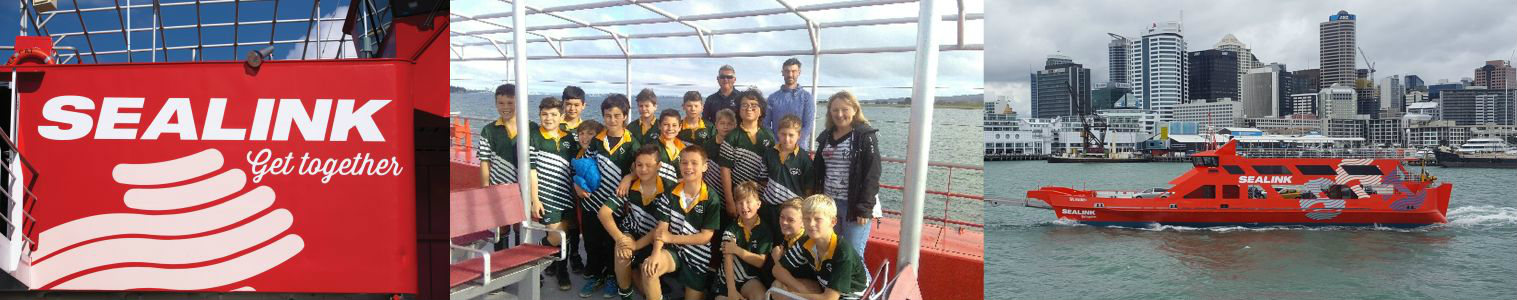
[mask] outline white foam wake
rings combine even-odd
[[[1478,205],[1476,206],[1463,206],[1452,208],[1447,214],[1449,225],[1454,226],[1472,227],[1475,226],[1506,226],[1517,225],[1517,207],[1503,207],[1484,205]]]

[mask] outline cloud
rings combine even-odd
[[[1517,41],[1517,2],[1489,0],[1467,1],[1289,1],[1208,1],[1188,0],[1163,2],[1135,1],[992,1],[986,4],[987,26],[998,30],[988,32],[986,39],[986,71],[987,91],[1000,87],[1027,89],[1028,73],[1040,68],[1048,55],[1059,52],[1092,69],[1092,82],[1107,82],[1107,32],[1135,37],[1151,23],[1180,20],[1182,11],[1188,51],[1210,49],[1225,35],[1231,33],[1248,46],[1263,63],[1277,62],[1286,64],[1290,70],[1318,68],[1318,24],[1341,9],[1357,15],[1358,45],[1375,65],[1377,77],[1414,74],[1431,84],[1443,78],[1453,81],[1473,76],[1473,70],[1488,60],[1511,59]],[[1024,96],[1018,96],[1018,112],[1029,111]],[[1359,68],[1367,68],[1362,56],[1356,63]],[[1016,95],[1028,95],[1029,91],[1016,91]]]

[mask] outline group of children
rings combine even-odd
[[[584,298],[601,289],[605,298],[631,299],[638,291],[647,299],[663,299],[663,281],[670,278],[684,287],[684,299],[761,299],[769,287],[779,287],[808,299],[855,299],[861,296],[868,282],[861,249],[837,235],[839,203],[822,193],[826,184],[818,170],[825,167],[797,144],[804,134],[799,116],[784,115],[773,132],[758,125],[765,109],[764,97],[754,88],[740,93],[738,111],[721,109],[710,126],[702,117],[703,104],[700,92],[688,91],[683,98],[683,113],[672,108],[657,112],[657,96],[647,88],[635,97],[639,119],[628,122],[631,103],[622,94],[611,94],[599,104],[603,123],[578,119],[585,102],[583,89],[572,86],[565,88],[561,98],[548,97],[537,102],[539,120],[528,127],[530,174],[522,186],[530,191],[531,218],[551,229],[569,231],[570,241],[551,235],[544,242],[557,246],[568,241],[573,258],[552,263],[548,270],[563,291],[571,288],[568,266],[572,261],[588,280],[578,295]],[[494,95],[501,119],[485,126],[480,132],[479,151],[486,185],[516,182],[514,85],[499,86]],[[842,91],[828,101],[849,102],[849,112],[858,113],[857,99]],[[586,258],[583,269],[578,266],[577,240],[583,241]]]

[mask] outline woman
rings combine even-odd
[[[864,252],[873,219],[880,216],[881,212],[877,198],[880,174],[880,155],[878,149],[877,129],[871,127],[856,98],[848,91],[841,91],[829,97],[826,129],[817,137],[816,149],[811,170],[817,174],[812,180],[811,192],[824,194],[834,199],[839,211],[835,230],[861,257]]]

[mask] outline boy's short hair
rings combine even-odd
[[[823,215],[835,219],[837,210],[836,205],[833,199],[823,194],[818,194],[805,197],[802,201],[802,213],[807,216],[816,215]]]
[[[542,99],[538,105],[539,111],[554,109],[562,111],[563,106],[563,102],[557,98],[549,96]]]
[[[787,115],[780,119],[779,123],[777,126],[776,130],[782,130],[792,128],[799,130],[802,126],[800,118],[793,115]]]
[[[635,101],[639,104],[646,102],[654,103],[656,106],[658,98],[656,94],[653,90],[647,88],[643,88],[635,97]]]
[[[736,199],[733,200],[746,200],[750,199],[753,201],[759,201],[758,192],[760,189],[760,185],[755,181],[747,181],[740,184],[734,188],[733,194]]]
[[[781,212],[786,209],[794,209],[798,212],[803,212],[802,203],[804,198],[800,197],[796,197],[785,201],[781,203],[779,208]]]
[[[596,121],[592,120],[584,120],[575,130],[576,133],[585,134],[598,134],[602,130],[604,126],[600,123]]]
[[[683,98],[683,102],[698,102],[703,100],[700,92],[694,90],[685,92]]]
[[[585,98],[585,92],[579,87],[570,85],[564,88],[561,94],[561,100],[566,101],[573,99],[577,99],[583,102]]]
[[[659,149],[658,145],[652,144],[646,144],[637,149],[634,155],[634,158],[646,155],[658,155]]]
[[[688,153],[692,153],[700,155],[701,162],[708,158],[706,150],[698,144],[690,144],[681,150],[681,155]]]
[[[514,84],[507,83],[497,86],[494,93],[495,96],[508,96],[515,97],[515,92],[516,88]]]
[[[611,108],[617,108],[621,110],[624,115],[630,112],[630,105],[626,96],[618,93],[611,94],[601,103],[600,108],[603,114]]]
[[[678,110],[672,109],[666,109],[661,111],[659,115],[657,120],[661,121],[665,118],[673,118],[677,121],[682,119]]]
[[[716,115],[717,119],[727,118],[733,120],[733,122],[738,122],[735,111],[729,108],[725,108],[718,111]]]

